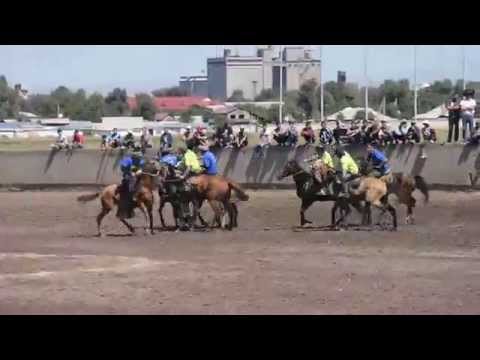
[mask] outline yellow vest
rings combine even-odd
[[[186,167],[190,167],[193,172],[198,173],[202,171],[201,166],[199,161],[196,155],[193,151],[188,149],[185,153],[184,158],[184,164]]]
[[[323,154],[321,159],[324,164],[328,167],[332,169],[334,168],[334,165],[333,160],[329,152],[325,151],[324,150],[324,154]]]
[[[346,152],[345,153],[340,160],[341,165],[344,172],[356,175],[360,172],[357,165],[351,156],[351,155]]]

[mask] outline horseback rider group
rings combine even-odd
[[[312,184],[310,186],[310,191],[324,195],[334,195],[331,186],[334,181],[342,185],[341,190],[338,195],[340,197],[349,197],[349,186],[355,184],[355,180],[359,178],[361,174],[358,165],[349,153],[340,145],[335,147],[334,154],[337,160],[338,159],[336,168],[332,157],[324,145],[320,145],[315,147],[316,152],[314,156],[305,160],[308,163],[313,163],[311,166],[311,172],[316,185],[322,185],[320,190]],[[371,166],[372,171],[367,174],[370,177],[380,178],[391,173],[391,168],[387,157],[380,149],[378,143],[372,142],[367,145],[367,155],[365,161],[366,166]],[[320,173],[321,166],[326,166],[332,176],[326,185]]]

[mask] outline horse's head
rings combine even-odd
[[[285,178],[293,175],[303,170],[298,164],[296,160],[290,160],[285,166],[282,171],[277,177],[278,180],[281,180]]]

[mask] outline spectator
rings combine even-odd
[[[469,130],[469,137],[473,137],[473,129],[475,128],[474,119],[475,110],[476,106],[476,102],[474,98],[473,99],[474,94],[474,90],[464,90],[464,99],[460,102],[460,106],[462,123],[462,133],[464,144],[468,138],[466,133],[467,127]]]
[[[75,148],[83,148],[84,140],[83,135],[80,131],[76,129],[74,132],[72,140],[72,147]]]
[[[270,144],[270,137],[266,126],[262,124],[262,127],[260,131],[259,139],[259,143],[255,148],[254,154],[253,158],[256,159],[260,158],[264,156],[264,149],[268,148]]]
[[[380,134],[380,125],[379,123],[375,121],[367,128],[366,133],[366,142],[368,143],[375,142],[379,142]]]
[[[276,126],[273,132],[273,140],[275,140],[279,146],[286,146],[288,135],[285,130],[285,127],[280,124],[280,122],[278,122],[277,121]]]
[[[57,132],[57,137],[54,144],[51,145],[51,148],[58,150],[67,149],[69,148],[69,145],[68,140],[64,134],[62,129],[58,129]]]
[[[361,129],[357,122],[353,121],[352,121],[350,127],[347,132],[347,138],[349,143],[352,144],[358,144],[362,143],[362,136]]]
[[[460,110],[460,105],[458,102],[458,97],[454,95],[451,99],[447,107],[448,111],[448,133],[447,142],[450,143],[452,142],[452,134],[455,142],[458,142],[459,136],[459,132]]]
[[[123,147],[127,148],[128,149],[133,149],[135,145],[135,138],[131,130],[129,130],[125,136],[123,140]]]
[[[315,134],[313,129],[311,126],[312,121],[311,120],[307,120],[304,127],[301,132],[301,135],[305,140],[307,144],[313,144],[315,141]]]
[[[416,121],[412,119],[410,127],[408,128],[407,135],[407,139],[409,142],[410,143],[420,143],[421,139],[421,132],[419,128],[416,124]]]
[[[423,128],[421,130],[423,141],[426,142],[434,143],[437,141],[436,132],[430,125],[429,121],[426,120],[422,122],[423,126]]]
[[[101,140],[100,149],[102,151],[106,151],[107,149],[107,147],[108,135],[104,134],[101,136]]]
[[[231,126],[226,122],[225,122],[223,126],[218,128],[217,128],[215,135],[216,144],[220,147],[228,147],[232,146],[233,138],[233,130]]]
[[[153,129],[142,128],[142,134],[140,138],[140,143],[142,154],[145,154],[147,148],[152,148],[153,146],[152,142],[153,134]]]
[[[191,130],[191,126],[187,126],[187,127],[183,132],[181,135],[182,137],[183,142],[186,144],[193,138],[193,134]]]
[[[173,146],[173,137],[169,130],[167,129],[165,129],[160,137],[160,149],[162,150],[167,149],[171,149]]]
[[[292,120],[288,120],[287,137],[287,146],[296,146],[296,145],[298,141],[298,134],[295,124],[296,123]]]
[[[393,134],[394,142],[398,144],[399,143],[405,144],[407,140],[407,135],[408,131],[407,122],[406,120],[402,120],[399,125],[397,130],[395,130]]]
[[[201,126],[198,126],[193,136],[191,142],[193,146],[193,148],[196,148],[201,145],[208,145],[208,141],[206,128]],[[187,146],[188,148],[188,143]]]
[[[341,144],[342,142],[342,140],[346,140],[347,130],[340,120],[336,120],[336,126],[334,130],[333,131],[333,136],[337,144]]]
[[[379,142],[381,146],[385,146],[387,144],[393,142],[393,137],[391,133],[390,128],[387,121],[385,120],[381,120],[381,123],[379,133]]]
[[[248,146],[248,137],[244,130],[244,127],[240,127],[240,128],[239,132],[235,138],[234,146],[239,149],[241,149],[247,146]]]
[[[334,139],[333,133],[332,130],[327,127],[327,122],[322,120],[321,124],[321,128],[319,132],[319,141],[321,145],[329,145],[333,143]]]
[[[117,148],[121,146],[121,136],[118,132],[117,128],[114,128],[110,134],[107,141],[108,146],[113,149]]]

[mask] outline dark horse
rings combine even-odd
[[[313,175],[305,170],[298,164],[296,160],[290,160],[276,179],[280,180],[289,176],[293,177],[296,187],[296,191],[297,195],[301,200],[300,218],[301,226],[313,223],[305,218],[305,211],[315,202],[326,202],[331,201],[336,203],[332,211],[332,217],[331,222],[332,226],[337,225],[344,220],[350,212],[349,203],[353,206],[360,212],[362,212],[362,208],[359,201],[355,198],[348,200],[344,198],[340,198],[335,194],[338,194],[339,187],[335,182],[333,172],[322,178],[322,184],[320,184],[314,179]],[[316,193],[322,188],[327,185],[330,181],[334,182],[334,195],[321,195]],[[335,215],[337,209],[340,209],[341,213],[340,219],[336,220]]]

